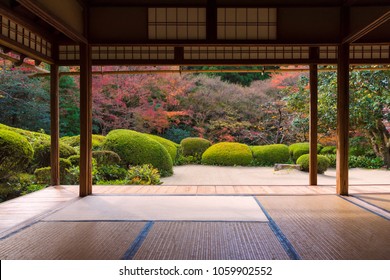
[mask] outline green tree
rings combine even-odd
[[[48,93],[44,88],[45,79],[37,78],[31,79],[26,75],[30,72],[25,69],[8,68],[4,63],[3,66],[0,77],[0,106],[1,110],[0,119],[0,123],[33,131],[37,131],[42,129],[48,132],[50,128],[50,98]]]
[[[386,166],[390,168],[390,135],[385,123],[390,121],[390,71],[352,71],[350,75],[350,131],[359,131],[365,135],[376,155],[384,160]],[[319,133],[334,132],[336,128],[337,77],[336,72],[324,72],[319,74],[319,93],[318,97],[319,111]],[[291,91],[287,98],[288,106],[293,110],[297,112],[297,119],[306,118],[309,110],[308,106],[309,102],[309,92],[307,88],[307,83],[300,83],[298,85],[299,91]]]

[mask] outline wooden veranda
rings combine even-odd
[[[59,65],[80,65],[80,115],[81,135],[80,158],[80,181],[79,196],[86,196],[92,194],[91,157],[92,115],[92,65],[310,65],[310,185],[317,185],[316,155],[317,133],[317,81],[318,65],[337,65],[338,79],[337,114],[337,194],[348,195],[349,70],[351,65],[367,65],[390,64],[390,8],[388,0],[329,0],[325,1],[299,0],[269,0],[259,1],[239,0],[148,0],[0,0],[0,45],[5,53],[19,54],[21,64],[26,57],[36,60],[37,65],[42,61],[51,64],[51,141],[52,146],[51,161],[51,182],[53,186],[59,185]]]

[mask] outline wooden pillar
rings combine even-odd
[[[82,197],[92,194],[92,70],[90,46],[86,44],[80,44],[80,186],[79,195]]]
[[[59,151],[59,68],[57,64],[52,64],[50,70],[50,111],[51,119],[50,123],[51,139],[51,151],[50,155],[51,159],[51,185],[55,186],[60,184],[60,167],[59,160],[60,156]]]
[[[309,167],[309,185],[317,185],[317,147],[318,135],[317,137],[318,131],[318,71],[317,64],[310,64],[310,114],[309,133],[309,137],[310,147],[309,152],[310,156]]]
[[[337,194],[342,195],[348,195],[348,160],[349,138],[349,44],[340,44],[338,48],[337,82],[338,91],[337,92],[337,144],[336,179],[336,184]]]

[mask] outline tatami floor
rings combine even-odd
[[[52,187],[0,204],[0,259],[184,259],[338,259],[390,259],[390,185],[361,185],[350,187],[351,197],[336,196],[334,186],[129,186],[94,186],[94,195],[78,199],[78,186]]]

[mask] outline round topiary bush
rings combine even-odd
[[[195,157],[200,159],[205,151],[211,146],[211,142],[208,140],[202,138],[194,137],[189,137],[191,138],[186,138],[182,140],[180,144],[182,153],[182,155],[186,157],[189,156]]]
[[[118,129],[110,132],[107,136],[103,145],[103,149],[112,151],[118,154],[125,165],[134,165],[151,164],[160,171],[162,176],[168,176],[173,174],[173,165],[171,157],[167,151],[160,143],[141,133],[135,131],[122,129]]]
[[[92,157],[97,160],[96,161],[97,165],[101,166],[102,165],[116,165],[120,164],[121,160],[120,156],[116,153],[112,151],[100,150],[102,151],[93,151],[92,153]]]
[[[177,144],[167,139],[160,137],[156,135],[148,134],[143,134],[150,138],[158,142],[165,147],[171,157],[172,161],[175,162],[177,155]]]
[[[42,141],[38,141],[33,144],[34,153],[34,157],[32,163],[32,164],[35,168],[44,167],[50,166],[51,161],[50,157],[51,149],[51,145],[50,141],[44,140]],[[64,143],[60,142],[59,146],[60,154],[60,158],[64,158],[65,159],[77,154],[77,151],[72,147]]]
[[[25,137],[17,133],[7,130],[0,129],[0,180],[5,179],[13,173],[24,170],[32,159],[34,152],[32,147]]]
[[[323,174],[326,171],[330,164],[331,163],[329,159],[325,156],[321,155],[317,155],[317,171],[319,174]],[[296,163],[300,165],[301,165],[302,170],[308,172],[309,170],[309,158],[310,160],[309,154],[304,154],[306,155],[303,155],[298,158]]]
[[[302,143],[296,143],[289,146],[289,152],[292,159],[295,163],[300,156],[305,154],[309,154],[310,144],[306,142]],[[321,144],[317,144],[317,154],[320,153],[320,152],[323,147]]]
[[[202,160],[202,164],[215,165],[233,166],[238,165],[245,166],[250,165],[253,159],[251,150],[247,145],[233,142],[221,142],[210,147],[203,153]]]
[[[255,165],[264,166],[271,166],[277,163],[286,163],[288,162],[290,157],[289,154],[289,150],[287,146],[283,144],[272,144],[274,145],[255,146],[251,147],[253,155],[254,161],[253,161]]]

